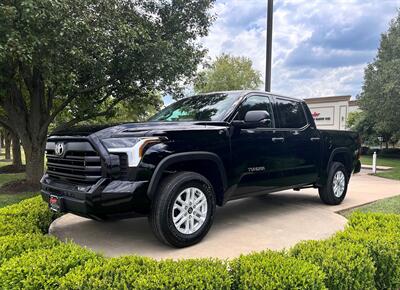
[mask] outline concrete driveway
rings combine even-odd
[[[302,240],[327,238],[337,231],[343,229],[347,220],[336,212],[365,204],[380,199],[400,194],[400,182],[368,175],[363,172],[352,177],[346,199],[340,206],[328,206],[321,203],[316,189],[303,190],[299,192],[287,191],[230,202],[222,208],[218,208],[212,228],[203,241],[196,245],[185,249],[176,249],[163,245],[153,236],[146,218],[133,219],[111,222],[98,222],[86,219],[70,214],[65,215],[54,222],[50,228],[50,234],[54,235],[63,240],[71,240],[83,246],[90,248],[107,256],[138,255],[148,256],[157,259],[174,258],[172,259],[207,257],[231,258],[254,251],[269,249],[279,250],[290,247]]]

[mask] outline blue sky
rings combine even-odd
[[[272,91],[278,93],[302,98],[324,96],[350,94],[354,97],[361,89],[363,78],[363,72],[365,65],[373,60],[379,45],[380,34],[388,29],[390,20],[397,15],[400,4],[400,0],[307,0],[274,0],[273,64],[272,73]],[[266,0],[217,0],[212,12],[217,16],[208,36],[200,41],[208,50],[208,58],[213,59],[222,53],[227,53],[239,56],[246,56],[252,59],[254,67],[264,75],[265,65],[265,44]]]

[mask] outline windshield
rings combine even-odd
[[[217,94],[198,95],[180,100],[165,108],[148,120],[150,121],[222,121],[240,94],[241,93],[215,93]]]

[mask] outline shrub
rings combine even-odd
[[[380,155],[381,157],[392,158],[400,158],[400,148],[387,148],[380,150]]]
[[[92,252],[70,243],[66,243],[49,249],[40,249],[28,252],[8,260],[3,263],[0,268],[0,289],[58,289],[59,283],[59,279],[75,267],[82,265],[92,259],[100,259],[102,258]]]
[[[231,289],[231,278],[228,271],[226,263],[220,260],[212,259],[190,259],[188,260],[181,260],[176,262],[174,261],[168,260],[160,262],[160,267],[161,281],[156,279],[151,279],[150,287],[147,289],[227,289]]]
[[[368,249],[369,255],[373,260],[376,270],[374,278],[376,289],[400,289],[400,242],[397,235],[393,234],[383,234],[379,232],[365,232],[349,228],[344,231],[345,232],[338,233],[334,239],[335,242],[340,243],[344,241],[362,245]]]
[[[27,199],[19,203],[8,206],[0,209],[0,236],[18,233],[47,233],[49,227],[55,215],[49,210],[47,204],[42,201],[40,196],[28,199]]]
[[[9,259],[15,256],[18,256],[25,252],[29,250],[40,249],[38,248],[44,249],[51,248],[60,244],[61,242],[56,239],[56,238],[39,234],[19,234],[13,235],[0,237],[0,266],[4,261]]]
[[[149,258],[130,256],[132,257],[115,258],[102,261],[94,261],[88,262],[85,266],[77,268],[66,275],[61,281],[61,285],[60,289],[230,289],[231,282],[229,274],[225,264],[220,261],[210,260],[206,259],[174,261],[169,260],[158,262]]]
[[[299,243],[291,249],[291,255],[295,257],[309,262],[319,266],[325,274],[325,278],[324,282],[328,289],[374,289],[374,279],[375,269],[372,259],[369,257],[367,249],[363,246],[352,243],[335,243],[331,240],[323,241],[308,241]]]
[[[234,284],[234,289],[326,289],[324,283],[324,273],[316,266],[309,263],[286,255],[282,253],[270,251],[256,253],[249,255],[242,256],[236,259],[231,263],[232,273]]]
[[[382,235],[387,233],[400,235],[400,215],[393,214],[373,213],[364,213],[355,211],[357,212],[352,213],[349,219],[347,227],[356,230],[361,231],[374,232],[378,232]]]

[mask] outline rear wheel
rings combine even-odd
[[[346,169],[342,163],[338,162],[333,162],[331,167],[328,173],[327,181],[324,187],[319,188],[319,195],[322,201],[327,204],[332,205],[336,205],[341,203],[344,199],[346,195],[349,178]]]
[[[213,189],[209,181],[202,175],[192,172],[179,172],[168,177],[160,184],[159,191],[153,202],[152,209],[149,218],[150,224],[154,233],[158,239],[167,244],[177,247],[186,247],[197,243],[206,235],[212,224],[216,205]]]

